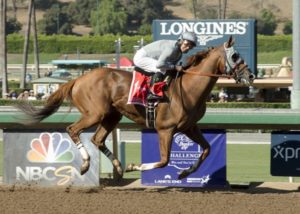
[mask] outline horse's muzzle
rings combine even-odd
[[[236,83],[249,86],[250,85],[252,84],[255,78],[255,74],[254,76],[252,73],[248,75],[244,75],[236,79]]]
[[[248,78],[249,78],[249,83],[252,84],[255,78],[255,75],[251,73]]]

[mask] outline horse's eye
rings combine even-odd
[[[240,57],[241,56],[237,53],[234,53],[231,58],[232,58],[232,60],[234,63],[237,62]]]

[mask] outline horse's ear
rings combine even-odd
[[[233,37],[231,36],[230,36],[228,41],[226,42],[225,47],[228,48],[232,47],[234,45],[235,41]]]

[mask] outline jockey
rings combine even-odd
[[[195,33],[191,32],[183,32],[177,40],[159,40],[151,43],[145,46],[138,50],[133,59],[134,65],[148,72],[155,73],[151,76],[150,87],[150,94],[147,99],[160,99],[164,97],[156,95],[153,90],[153,85],[163,81],[165,73],[170,70],[175,70],[178,72],[182,71],[182,66],[176,65],[181,58],[183,53],[186,53],[197,45],[197,37]]]

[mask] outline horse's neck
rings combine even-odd
[[[198,73],[190,76],[190,81],[197,82],[198,82],[201,80],[206,79],[207,81],[206,80],[207,84],[212,79],[217,79],[213,75],[217,73],[218,69],[219,58],[220,58],[217,54],[213,54],[205,59],[198,65],[190,69],[191,73],[192,72]],[[210,76],[211,75],[213,76]]]
[[[189,69],[193,71],[191,72],[195,72],[198,74],[192,74],[184,75],[184,83],[185,81],[184,87],[185,91],[191,95],[191,102],[195,102],[194,105],[198,105],[200,103],[198,102],[203,103],[210,93],[214,86],[218,78],[217,77],[209,76],[210,74],[214,74],[217,72],[218,64],[219,57],[215,55],[214,56],[210,56],[210,58],[204,59],[199,65]]]
[[[219,55],[215,54],[212,54],[212,55],[204,59],[199,65],[194,68],[196,71],[197,69],[200,74],[216,74],[218,67]]]

